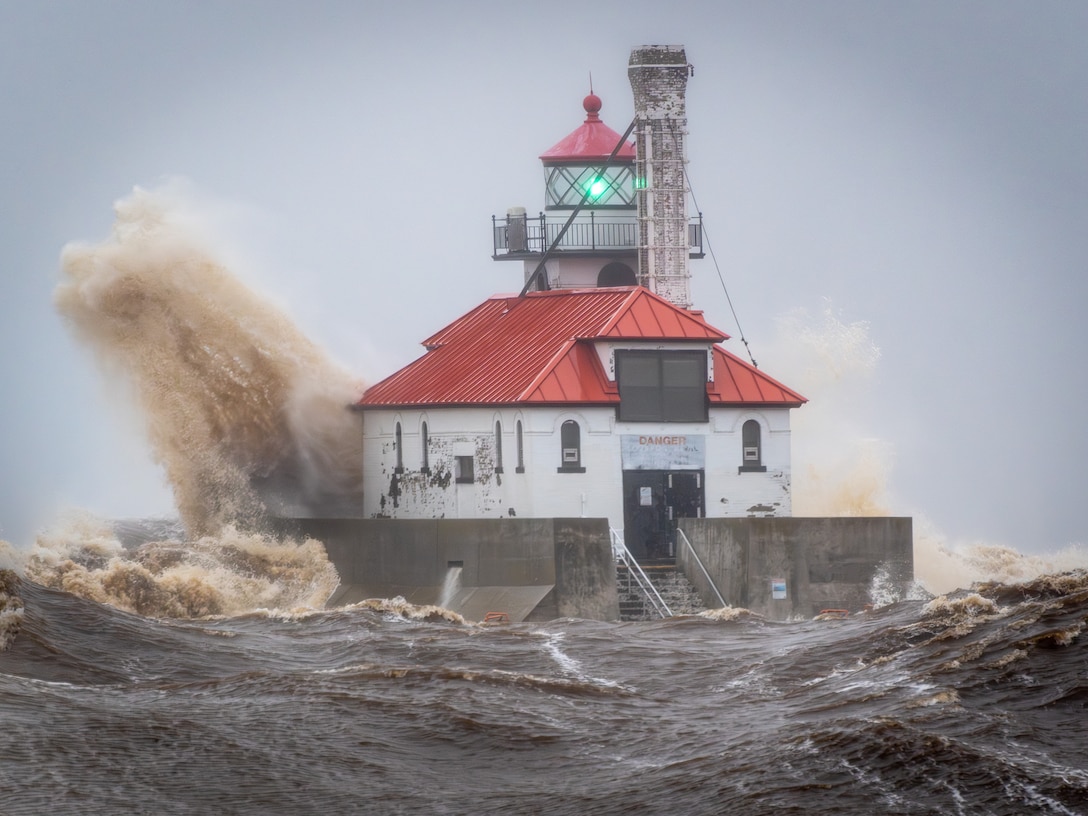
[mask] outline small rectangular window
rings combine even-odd
[[[456,477],[456,483],[463,484],[473,483],[474,479],[474,457],[470,455],[460,456],[455,457],[457,470]]]

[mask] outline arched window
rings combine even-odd
[[[495,472],[499,474],[503,473],[502,433],[500,420],[495,422]]]
[[[566,420],[561,427],[561,462],[558,472],[569,472],[584,473],[585,469],[581,463],[580,427],[574,420]]]
[[[400,421],[395,424],[395,452],[396,460],[395,473],[403,473],[404,470],[403,465],[402,427]]]
[[[421,425],[421,471],[426,474],[430,474],[429,461],[429,443],[428,426],[425,420]]]
[[[766,468],[762,463],[761,426],[757,420],[747,420],[742,427],[742,462],[737,472],[765,472]]]
[[[516,421],[516,438],[517,460],[516,473],[525,473],[524,459],[523,428],[521,420]]]
[[[597,287],[632,286],[637,284],[637,278],[631,267],[621,262],[615,261],[604,266],[599,272],[597,282]]]

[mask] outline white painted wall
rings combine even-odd
[[[624,263],[636,273],[637,258],[630,256],[614,256],[603,253],[592,257],[573,257],[558,255],[548,259],[546,263],[549,287],[553,289],[571,289],[596,288],[600,271],[609,263],[616,261]],[[524,263],[525,281],[537,267],[539,258]]]
[[[606,517],[615,529],[623,528],[621,436],[704,436],[706,513],[708,517],[783,516],[791,515],[789,408],[711,408],[708,423],[619,423],[612,407],[524,407],[520,408],[450,408],[398,411],[369,409],[361,413],[364,437],[364,515],[398,518],[499,518],[513,513],[520,517]],[[742,425],[750,418],[761,424],[762,460],[767,472],[737,473],[742,461]],[[562,472],[560,428],[568,418],[579,423],[581,431],[581,462],[585,473]],[[472,484],[457,484],[455,456],[472,455],[475,475]],[[396,474],[396,490],[391,490],[397,460],[394,429],[401,423],[403,473]],[[428,425],[430,474],[422,472],[422,422]],[[517,472],[516,422],[523,425],[524,473]],[[494,428],[497,420],[502,427],[502,473],[498,472]]]

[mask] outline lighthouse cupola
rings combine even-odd
[[[655,195],[663,195],[662,183],[668,175],[658,165],[636,154],[636,144],[626,137],[635,131],[649,148],[655,148],[633,124],[623,136],[601,120],[602,99],[591,91],[582,101],[585,117],[581,125],[539,156],[545,174],[544,208],[534,217],[523,207],[511,207],[504,218],[493,216],[494,259],[523,261],[525,289],[563,289],[642,285],[654,291],[665,290],[668,298],[686,307],[689,303],[685,286],[676,284],[677,275],[686,286],[686,265],[671,273],[661,270],[660,257],[666,254],[654,228],[663,218],[646,202],[654,197],[642,189],[652,179]],[[682,203],[678,209],[670,201],[669,239],[682,242],[677,252],[684,256],[702,257],[700,222],[688,226]]]
[[[635,146],[601,119],[602,99],[591,91],[582,101],[585,117],[581,125],[539,156],[544,169],[544,208],[534,217],[519,206],[508,210],[505,219],[493,216],[494,260],[522,260],[526,289],[562,289],[637,285],[637,200],[635,188]]]
[[[625,141],[600,119],[601,98],[591,92],[583,101],[586,118],[582,125],[540,156],[545,172],[546,196],[545,208],[549,211],[570,210],[580,207],[590,210],[626,210],[633,214],[636,208],[634,178],[635,146]]]

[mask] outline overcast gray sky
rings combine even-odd
[[[783,317],[816,321],[827,307],[845,327],[864,322],[881,356],[869,374],[825,399],[849,434],[879,442],[892,462],[887,490],[890,511],[927,519],[952,542],[979,540],[1045,553],[1084,540],[1086,357],[1081,322],[1088,299],[1088,4],[1071,2],[703,1],[558,3],[434,2],[0,2],[0,263],[0,407],[0,537],[24,546],[65,507],[87,508],[107,516],[170,512],[170,498],[143,442],[138,419],[107,388],[92,358],[55,315],[51,299],[64,243],[108,237],[114,201],[173,176],[185,177],[216,209],[242,279],[285,307],[305,331],[352,371],[374,382],[420,354],[418,342],[489,295],[520,289],[520,265],[491,262],[490,217],[518,204],[534,212],[544,203],[538,155],[579,124],[590,71],[606,123],[622,132],[633,112],[625,65],[632,46],[683,43],[695,70],[688,92],[690,178],[741,325],[762,368],[802,390]],[[695,302],[719,328],[739,334],[710,259],[693,264]]]

